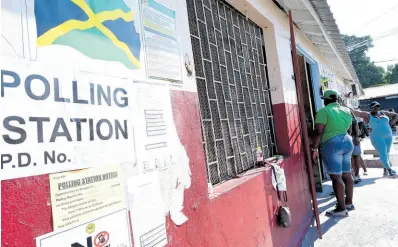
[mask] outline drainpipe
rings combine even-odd
[[[318,237],[322,240],[322,233],[319,216],[318,204],[316,195],[315,184],[313,175],[312,162],[312,158],[310,150],[310,143],[308,138],[308,134],[305,116],[305,111],[302,99],[301,100],[301,95],[303,95],[300,73],[298,62],[296,44],[295,39],[294,26],[291,11],[289,11],[289,20],[291,41],[291,45],[293,65],[295,76],[296,87],[299,111],[300,120],[301,124],[301,133],[303,138],[304,144],[304,150],[305,152],[308,170],[307,171],[309,176],[310,186],[315,217],[317,226],[318,233]]]

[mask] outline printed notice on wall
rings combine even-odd
[[[170,91],[166,85],[157,85],[157,86],[141,84],[137,84],[134,97],[135,103],[135,126],[142,131],[136,131],[135,136],[136,140],[140,140],[137,146],[136,145],[137,157],[138,168],[144,172],[149,172],[155,170],[164,169],[168,168],[171,164],[172,153],[171,153],[174,143],[171,142],[174,132],[171,132],[171,128],[174,124],[171,106]]]
[[[144,38],[146,54],[147,71],[149,79],[164,80],[174,83],[182,83],[182,76],[180,55],[179,44],[176,32],[176,12],[155,0],[142,0],[142,19],[144,30]]]
[[[137,167],[143,175],[155,172],[159,172],[160,188],[164,213],[168,214],[170,212],[172,220],[178,225],[184,223],[187,219],[181,212],[183,205],[184,190],[190,187],[191,183],[191,174],[189,166],[189,159],[185,150],[179,139],[176,127],[174,123],[171,104],[170,91],[167,85],[159,85],[155,86],[148,84],[139,84],[135,91],[134,99],[136,102],[131,104],[136,105],[135,110],[135,125],[137,129],[146,130],[135,133],[135,138],[141,141],[136,145],[137,159]]]
[[[160,180],[158,170],[144,175],[130,177],[126,183],[128,195],[128,201],[132,225],[135,247],[160,247],[167,244],[167,235],[165,223],[165,216],[163,210],[163,205],[160,187]]]
[[[132,247],[130,232],[130,227],[128,221],[128,211],[125,209],[96,218],[97,219],[91,221],[85,222],[74,227],[53,232],[43,236],[38,237],[36,240],[36,246],[39,247],[95,247]]]
[[[121,167],[118,165],[113,165],[94,168],[78,171],[60,173],[50,175],[50,183],[53,218],[54,229],[59,229],[91,220],[107,213],[116,211],[125,207],[125,198],[124,181],[122,177]]]
[[[7,60],[7,64],[2,64],[1,77],[0,118],[0,133],[1,167],[0,176],[2,180],[85,168],[110,164],[135,164],[135,159],[133,132],[133,112],[129,103],[129,97],[134,89],[129,80],[107,76],[101,76],[86,72],[73,72],[21,61],[13,61]]]

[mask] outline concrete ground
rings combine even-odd
[[[336,202],[334,196],[328,196],[332,190],[331,181],[327,181],[324,185],[324,192],[317,195],[320,213],[320,217],[323,234],[323,239],[318,239],[316,225],[311,226],[305,237],[301,246],[306,247],[377,247],[393,247],[398,246],[398,179],[382,178],[382,167],[378,168],[368,168],[369,176],[362,176],[362,182],[356,185],[354,191],[354,203],[356,207],[356,211],[351,211],[349,217],[341,219],[330,218],[325,216],[325,212],[329,209],[333,208]],[[398,159],[393,159],[393,168],[398,169]],[[368,148],[368,140],[364,140],[364,146]],[[398,143],[395,143],[395,150],[398,150]]]

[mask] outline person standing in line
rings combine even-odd
[[[314,160],[319,157],[319,153],[318,148],[320,148],[322,160],[326,167],[329,175],[332,181],[334,193],[337,200],[336,208],[327,212],[326,216],[348,217],[348,210],[355,209],[353,202],[353,180],[351,172],[351,158],[354,147],[351,136],[352,122],[353,117],[350,110],[346,107],[341,106],[338,102],[338,93],[334,90],[326,90],[323,96],[325,107],[319,110],[316,115],[312,152]]]
[[[369,134],[367,130],[367,126],[366,128],[364,121],[363,123],[363,118],[357,117],[355,117],[358,123],[358,126],[361,133],[361,138],[365,138],[365,137],[369,136]]]
[[[352,115],[352,129],[351,134],[354,146],[354,149],[352,155],[351,161],[354,172],[354,183],[356,184],[362,181],[359,175],[360,165],[361,167],[360,160],[361,156],[360,141],[360,135],[359,128],[357,120],[354,115],[353,117]]]
[[[397,127],[395,126],[396,122],[395,124],[391,125],[393,131],[397,131]],[[395,113],[395,110],[393,108],[389,108],[388,111],[388,112]]]
[[[360,111],[356,110],[352,110],[355,116],[363,118],[366,123],[368,123],[371,129],[370,135],[370,139],[372,144],[378,153],[381,161],[384,167],[384,171],[383,176],[392,178],[396,178],[397,176],[396,172],[391,169],[389,158],[389,155],[393,140],[392,126],[396,124],[398,120],[398,114],[391,112],[380,111],[381,105],[375,101],[370,104],[371,111],[369,112]]]
[[[354,182],[356,183],[361,182],[361,177],[360,179],[359,173],[360,167],[362,167],[364,171],[363,175],[368,175],[367,173],[367,169],[361,155],[362,155],[361,148],[360,137],[359,139],[359,143],[360,144],[356,145],[354,140],[355,145],[353,153],[353,159],[352,163],[355,164],[353,167],[356,168],[354,178]],[[364,136],[363,132],[366,128],[364,127],[364,123],[362,118],[356,117],[354,116],[357,123],[357,129],[355,125],[353,125],[353,133],[355,129],[356,131],[356,136],[359,137]]]

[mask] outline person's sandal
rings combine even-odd
[[[346,204],[346,210],[348,211],[352,211],[356,209],[354,205],[352,204]],[[335,208],[339,207],[338,206],[336,202]]]
[[[383,172],[383,177],[392,178],[397,178],[398,176],[395,170],[391,170],[391,173],[387,172],[389,171]]]
[[[327,211],[326,214],[326,216],[333,217],[348,217],[349,215],[347,210],[345,209],[346,210],[341,210],[337,209],[337,206],[335,209]]]
[[[351,211],[355,210],[355,206],[352,204],[346,204],[346,209],[347,211]]]

